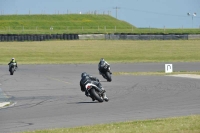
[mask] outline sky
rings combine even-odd
[[[96,12],[98,14],[108,14],[116,18],[127,22],[139,28],[148,28],[146,27],[159,28],[200,28],[200,0],[0,0],[0,15],[27,14],[68,14],[73,13],[80,14],[92,13]],[[196,12],[196,16],[192,15]],[[191,15],[187,15],[188,12]]]

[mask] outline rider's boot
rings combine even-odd
[[[107,103],[109,101],[108,96],[107,98],[106,93],[103,93],[103,98]]]

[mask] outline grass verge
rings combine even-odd
[[[156,40],[148,41],[127,41],[95,40],[74,40],[72,41],[55,41],[33,42],[0,42],[0,64],[7,64],[13,56],[15,57],[19,64],[55,64],[78,63],[98,63],[99,59],[103,57],[110,63],[145,62],[200,62],[200,51],[199,53],[200,45],[200,40],[176,40],[160,41]]]
[[[178,117],[169,118],[161,119],[146,120],[140,121],[133,121],[123,122],[117,123],[105,124],[90,126],[85,126],[73,128],[50,129],[48,130],[41,130],[30,132],[22,132],[25,133],[199,133],[200,131],[200,115],[190,115],[192,116]]]

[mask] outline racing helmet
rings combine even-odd
[[[105,61],[104,58],[102,58],[99,60],[104,62]]]
[[[89,75],[85,72],[84,71],[81,75],[81,78],[88,76]]]
[[[15,58],[10,59],[13,60],[15,60]]]

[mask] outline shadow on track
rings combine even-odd
[[[94,103],[100,103],[95,101],[93,102],[78,102],[66,103],[69,104],[81,104]]]

